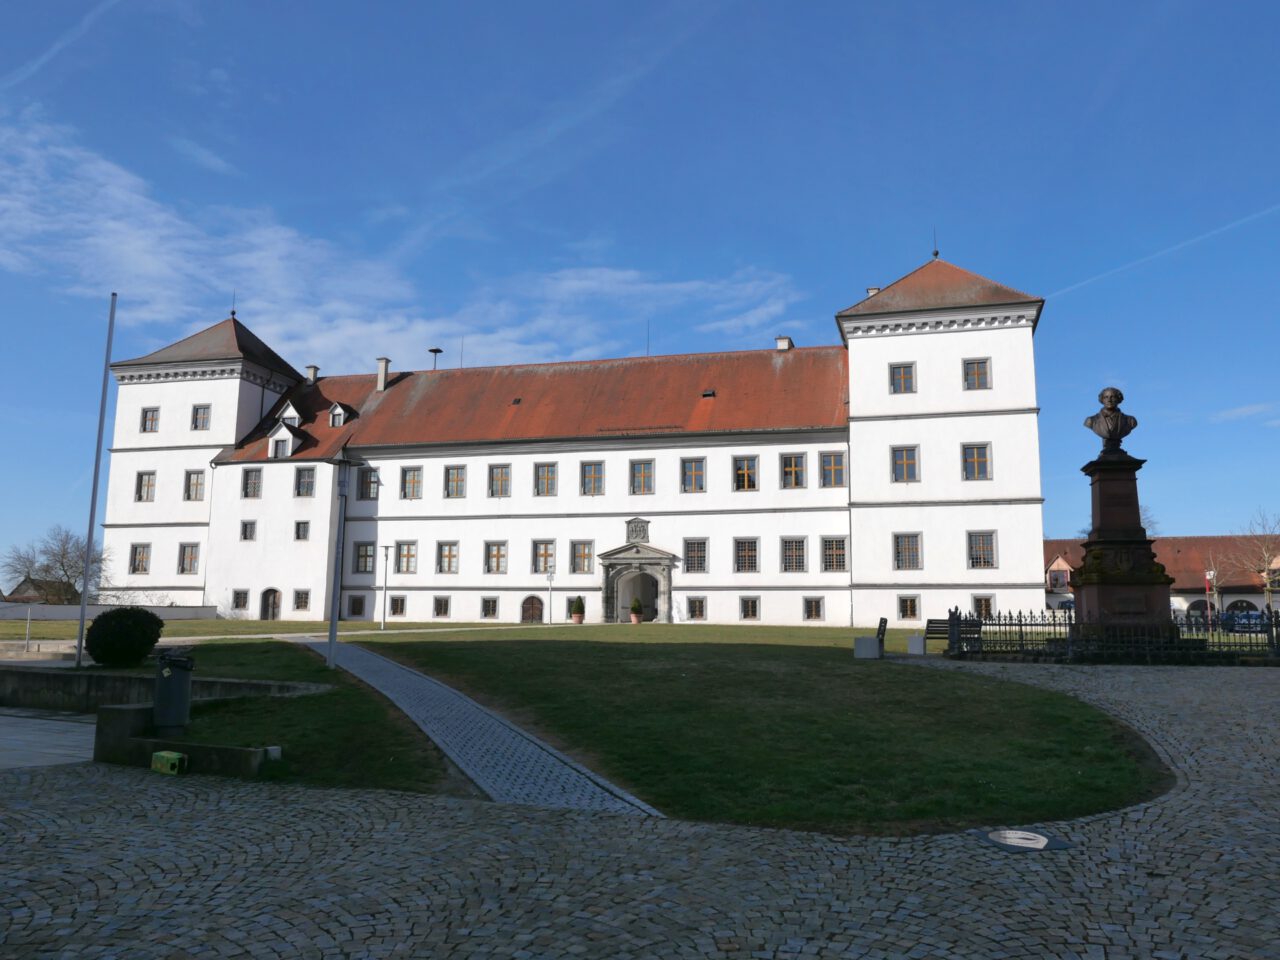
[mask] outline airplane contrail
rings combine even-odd
[[[1270,215],[1280,210],[1280,202],[1266,208],[1194,237],[1090,277],[1048,295],[1047,299],[1065,294],[1097,281],[1159,258],[1184,248],[1201,242],[1250,222]]]
[[[78,23],[56,39],[46,51],[0,79],[0,91],[5,91],[30,78],[61,52],[66,47],[85,34],[96,19],[118,4],[122,0],[104,0],[82,17]]]

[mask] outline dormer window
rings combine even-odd
[[[296,428],[300,422],[300,417],[299,413],[291,403],[286,403],[279,415],[279,422]]]
[[[295,416],[287,416],[282,418],[281,422],[287,425],[296,427],[299,423],[299,417]]]
[[[340,404],[335,403],[330,409],[329,414],[329,423],[330,427],[341,427],[345,424],[346,418],[346,412]]]
[[[273,444],[273,450],[272,454],[273,458],[287,458],[289,455],[289,439],[281,438],[275,440]]]

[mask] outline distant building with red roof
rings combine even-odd
[[[228,616],[324,619],[334,598],[345,618],[360,619],[564,621],[573,597],[584,596],[590,621],[625,621],[635,599],[647,620],[861,624],[883,617],[909,627],[950,608],[1023,609],[1042,604],[1041,511],[1033,337],[1044,301],[936,259],[835,315],[840,343],[802,348],[781,336],[769,350],[401,372],[379,357],[375,373],[321,377],[314,366],[302,375],[233,316],[164,349],[112,365],[119,386],[106,524],[113,588],[179,603],[213,604]]]

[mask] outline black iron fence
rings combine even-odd
[[[1106,618],[1078,619],[1072,611],[1053,610],[1035,613],[1010,613],[981,617],[952,610],[948,618],[947,656],[964,659],[1016,659],[1061,662],[1090,662],[1236,664],[1280,659],[1280,612],[1257,613],[1242,617],[1175,616],[1165,623],[1146,623]]]

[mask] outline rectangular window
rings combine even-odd
[[[734,539],[734,572],[758,572],[758,539]]]
[[[179,551],[178,574],[194,574],[198,573],[199,553],[199,545],[190,543],[180,544]]]
[[[377,468],[363,467],[357,471],[357,500],[378,500],[380,482]]]
[[[842,537],[822,537],[822,566],[823,572],[842,572],[847,570],[847,540]]]
[[[493,574],[507,574],[507,542],[486,542],[485,549],[485,572]]]
[[[510,497],[510,473],[511,469],[509,464],[489,465],[488,476],[488,492],[490,497]]]
[[[240,541],[252,541],[256,540],[256,521],[242,521],[240,525]]]
[[[329,424],[331,428],[335,428],[343,426],[345,422],[345,411],[340,407],[335,406],[331,409],[329,417]]]
[[[824,619],[823,598],[819,597],[805,597],[803,600],[803,619],[806,621],[820,621]]]
[[[687,619],[691,621],[700,621],[706,619],[706,597],[687,597]]]
[[[293,593],[293,609],[297,611],[308,611],[310,606],[310,590],[295,590]]]
[[[681,460],[681,491],[685,493],[698,493],[705,492],[705,458],[687,458]]]
[[[684,539],[684,573],[707,573],[707,555],[708,541],[704,539]]]
[[[753,491],[758,489],[758,458],[754,456],[741,456],[733,458],[734,468],[734,483],[733,490],[738,491]]]
[[[841,452],[825,452],[821,454],[822,472],[822,478],[821,483],[823,487],[846,487],[845,466],[845,454]]]
[[[422,499],[422,468],[418,466],[401,468],[400,485],[400,499]]]
[[[972,359],[963,361],[964,383],[964,390],[990,389],[990,358]]]
[[[297,541],[305,541],[309,540],[309,532],[310,526],[309,521],[295,521],[295,534],[294,539]]]
[[[968,532],[968,565],[970,569],[991,569],[996,567],[995,538],[995,531]]]
[[[759,620],[759,597],[740,597],[740,620]]]
[[[893,534],[893,561],[895,570],[917,570],[922,568],[921,557],[921,539],[919,533]]]
[[[185,471],[184,501],[202,501],[204,497],[204,471]]]
[[[462,465],[445,466],[445,498],[464,498],[466,494],[466,467]]]
[[[918,463],[918,447],[912,446],[908,447],[892,447],[892,478],[894,482],[917,482],[919,478]]]
[[[433,617],[440,618],[448,618],[450,615],[450,597],[446,596],[435,596],[433,599]]]
[[[348,616],[354,618],[362,618],[365,614],[365,598],[362,594],[348,597]]]
[[[804,572],[806,568],[806,538],[783,538],[781,542],[781,572]]]
[[[1048,577],[1048,582],[1050,589],[1057,590],[1062,590],[1067,588],[1069,581],[1069,576],[1067,571],[1059,570],[1050,570]]]
[[[374,573],[375,567],[375,544],[371,542],[358,542],[354,544],[353,561],[353,573]]]
[[[585,496],[595,496],[604,494],[604,464],[600,462],[582,462],[580,467],[581,493]]]
[[[395,572],[399,574],[413,574],[417,572],[417,542],[396,542],[396,561]]]
[[[498,597],[481,597],[481,611],[480,615],[482,619],[496,619],[498,616]]]
[[[890,389],[892,394],[907,394],[916,392],[915,379],[915,363],[896,363],[889,366]]]
[[[782,454],[781,459],[782,489],[797,489],[806,487],[806,458],[804,454]]]
[[[535,496],[555,496],[557,492],[557,476],[556,471],[557,465],[553,463],[539,463],[534,465],[535,481],[535,487],[534,492]]]
[[[533,573],[545,573],[554,571],[555,557],[555,541],[534,541],[532,545],[533,549]]]
[[[262,491],[262,468],[245,468],[242,473],[241,496],[247,499],[260,498]]]
[[[249,592],[246,590],[233,590],[232,597],[232,609],[237,610],[246,610],[248,606]]]
[[[458,542],[437,542],[437,555],[436,572],[442,574],[457,574],[459,562],[458,555]]]
[[[159,407],[149,407],[141,410],[140,432],[145,433],[151,433],[158,432],[159,414]]]
[[[916,620],[920,618],[919,607],[919,597],[914,595],[901,595],[897,597],[898,618],[901,620]]]
[[[313,497],[315,493],[315,467],[300,467],[295,469],[295,497]]]
[[[149,574],[149,569],[151,548],[150,544],[132,544],[130,549],[129,574]]]
[[[962,448],[963,480],[986,480],[991,479],[990,449],[989,444],[964,444]]]
[[[592,541],[571,541],[572,555],[572,572],[589,574],[593,572],[594,548]]]
[[[137,472],[135,487],[135,501],[140,502],[152,502],[155,498],[155,482],[156,475],[154,471]]]
[[[274,440],[272,458],[281,459],[286,458],[290,455],[289,446],[289,440],[281,438]]]
[[[654,460],[639,460],[631,462],[630,491],[632,495],[645,495],[654,493]]]
[[[988,619],[994,617],[994,597],[989,595],[976,595],[972,597],[972,606],[974,614],[979,618]]]
[[[406,615],[406,597],[402,595],[398,595],[389,597],[389,616],[402,617]]]
[[[211,406],[206,404],[193,405],[192,409],[191,428],[194,431],[208,431],[210,424]]]

